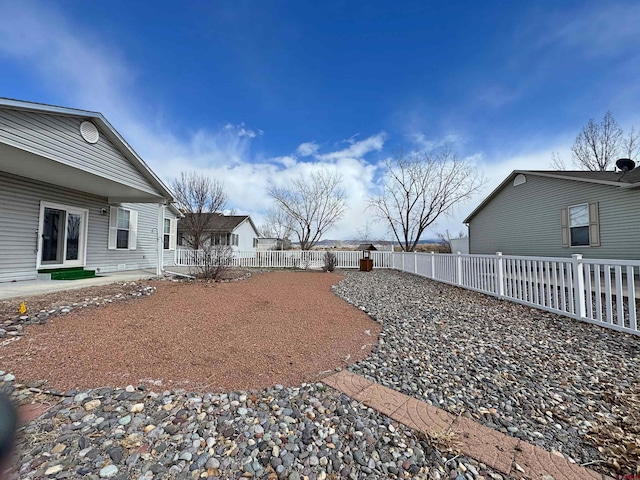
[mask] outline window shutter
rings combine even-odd
[[[171,219],[170,222],[170,233],[169,246],[169,250],[175,250],[176,248],[177,234],[177,220],[175,219]]]
[[[112,250],[116,249],[117,229],[117,207],[110,207],[109,222],[108,245],[108,249]]]
[[[129,250],[136,250],[137,236],[138,211],[130,210],[129,232],[129,236],[128,241]]]
[[[570,247],[570,235],[568,221],[568,208],[562,208],[561,211],[561,229],[562,247]]]
[[[600,246],[599,225],[599,221],[598,202],[594,203],[589,203],[589,246]]]

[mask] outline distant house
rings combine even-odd
[[[530,171],[518,170],[511,173],[463,222],[468,223],[470,254],[492,254],[498,251],[511,255],[566,257],[578,253],[591,258],[626,259],[640,259],[640,243],[637,238],[640,231],[640,168],[624,173],[620,172],[560,171]]]
[[[286,249],[291,248],[291,243],[289,239],[271,238],[263,237],[257,239],[257,249],[261,251],[272,250],[282,250]]]
[[[0,201],[2,207],[0,225],[0,281],[30,280],[42,275],[50,277],[73,274],[75,278],[113,271],[153,269],[160,274],[164,258],[173,258],[171,250],[175,249],[176,219],[182,215],[173,205],[172,193],[100,113],[15,100],[0,97]]]
[[[253,251],[257,250],[260,235],[254,223],[248,215],[224,215],[216,213],[200,214],[206,217],[204,232],[207,241],[214,245],[230,246],[235,251]],[[197,214],[185,214],[185,219],[178,224],[178,245],[188,247],[191,245],[188,228],[190,217]]]

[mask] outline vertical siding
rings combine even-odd
[[[589,258],[640,259],[640,243],[637,239],[640,232],[640,190],[632,190],[583,182],[526,175],[526,183],[516,186],[510,183],[479,212],[469,223],[470,253],[490,254],[500,251],[508,255],[552,256],[567,257],[577,253]],[[599,202],[600,235],[601,247],[561,247],[560,212],[562,208],[592,202]]]
[[[59,115],[21,111],[8,109],[0,109],[0,141],[12,146],[70,166],[84,170],[147,192],[157,194],[156,190],[149,182],[129,161],[101,131],[99,142],[95,144],[88,143],[82,138],[79,129],[83,119]]]
[[[158,213],[161,206],[154,204],[123,204],[124,207],[139,211],[138,224],[137,250],[107,250],[109,216],[101,213],[103,208],[108,210],[108,199],[0,172],[0,202],[2,209],[0,216],[0,281],[23,280],[36,278],[37,244],[37,233],[39,225],[40,201],[48,201],[89,210],[86,263],[88,268],[97,269],[101,272],[140,269],[155,269],[157,254],[156,233],[152,230],[158,226]]]

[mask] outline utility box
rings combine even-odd
[[[362,244],[357,247],[357,250],[361,250],[363,252],[363,256],[360,260],[360,266],[359,270],[362,271],[368,272],[372,271],[373,267],[373,260],[370,256],[370,251],[377,251],[376,247],[372,244]]]

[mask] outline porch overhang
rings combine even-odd
[[[78,191],[91,194],[108,199],[108,203],[167,203],[167,199],[162,195],[117,182],[92,173],[4,144],[0,142],[0,170],[8,173]]]

